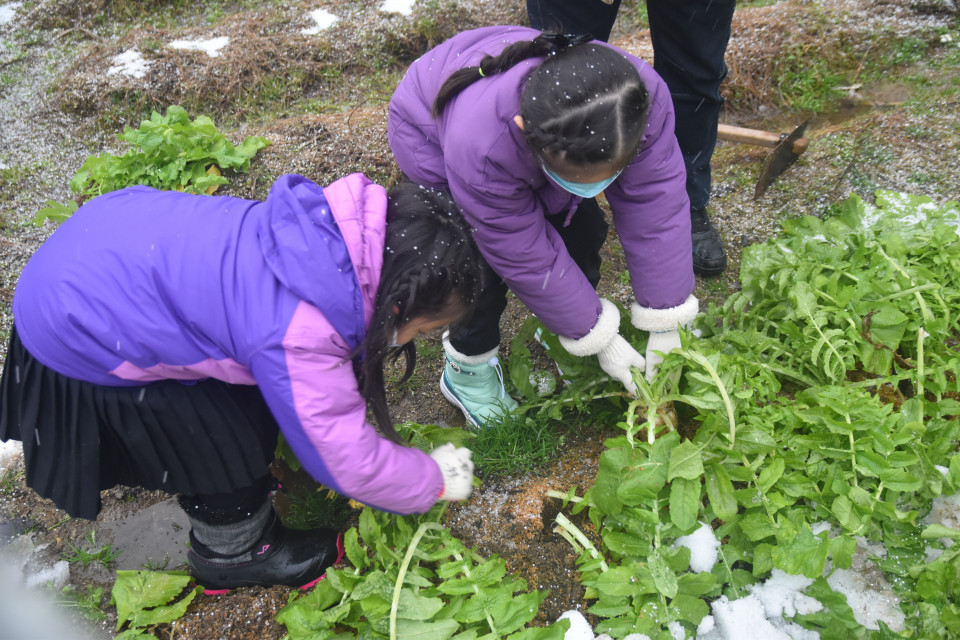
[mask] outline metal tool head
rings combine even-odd
[[[784,137],[767,158],[755,189],[754,199],[758,199],[766,190],[790,165],[794,163],[807,148],[808,140],[803,137],[810,120],[806,120],[792,132]]]

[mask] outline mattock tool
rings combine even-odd
[[[767,158],[755,189],[754,199],[758,199],[766,190],[807,148],[810,140],[803,135],[810,120],[806,120],[789,134],[778,134],[765,131],[720,124],[718,126],[718,138],[727,141],[738,142],[774,148],[773,152]]]

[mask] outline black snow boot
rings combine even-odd
[[[706,208],[691,209],[692,248],[693,252],[693,267],[695,274],[702,276],[715,276],[720,274],[725,270],[727,263],[726,253],[719,234],[709,219]]]
[[[330,529],[298,530],[289,529],[283,525],[271,508],[266,527],[254,546],[235,555],[225,555],[213,551],[197,540],[193,530],[190,534],[191,547],[188,553],[188,560],[192,574],[208,595],[222,593],[238,587],[283,585],[304,588],[311,587],[325,575],[326,569],[342,559],[344,551],[341,535]]]

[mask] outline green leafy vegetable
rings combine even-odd
[[[175,105],[168,107],[165,116],[155,112],[136,129],[125,127],[119,138],[133,147],[120,157],[109,153],[88,157],[70,183],[70,187],[80,201],[133,185],[142,185],[162,190],[175,190],[198,194],[210,194],[219,186],[229,181],[221,175],[223,170],[248,171],[251,158],[269,143],[265,138],[254,136],[246,137],[238,147],[218,131],[210,118],[202,115],[191,120],[184,108]],[[40,210],[34,224],[42,224],[47,218],[60,223],[77,209],[75,203],[61,204],[48,200],[48,206]]]
[[[191,602],[204,589],[200,586],[184,591],[192,578],[185,572],[127,571],[119,570],[112,590],[111,601],[117,608],[117,631],[127,623],[128,628],[117,637],[127,639],[131,638],[154,637],[146,632],[147,628],[164,623],[168,623],[182,616]]]

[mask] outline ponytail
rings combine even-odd
[[[520,62],[530,58],[556,55],[568,49],[592,40],[590,35],[568,35],[544,32],[531,41],[521,41],[513,43],[504,48],[497,56],[486,55],[478,66],[462,68],[450,75],[442,85],[435,99],[432,109],[432,114],[436,119],[441,115],[446,105],[466,88],[482,78],[486,78],[508,70]]]

